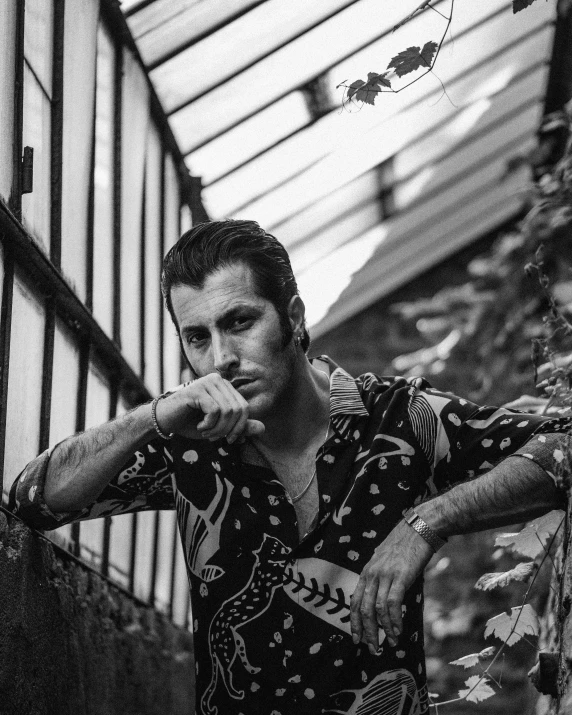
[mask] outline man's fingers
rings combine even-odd
[[[369,576],[360,607],[360,613],[366,642],[371,653],[375,654],[379,646],[379,641],[378,637],[379,629],[377,621],[376,604],[376,598],[379,587],[384,588],[378,584],[378,579],[374,576]]]
[[[397,642],[397,638],[400,634],[402,630],[402,621],[401,610],[404,592],[402,588],[396,585],[395,580],[389,589],[379,590],[376,602],[376,610],[379,624],[383,629],[390,645],[395,646]]]
[[[389,639],[390,635],[394,640],[399,637],[402,631],[402,607],[405,591],[405,589],[396,581],[394,581],[391,587],[387,600],[389,611],[390,626],[392,630],[392,633],[386,633]]]
[[[245,429],[242,436],[248,437],[260,435],[264,433],[265,429],[265,425],[258,420],[252,419],[247,419]]]
[[[363,630],[360,609],[363,595],[365,588],[365,579],[360,577],[358,584],[350,600],[350,621],[352,637],[355,644],[359,643],[361,639]]]

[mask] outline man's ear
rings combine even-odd
[[[305,304],[299,295],[295,295],[289,300],[287,311],[290,324],[294,335],[300,335],[301,337],[304,328],[305,310]]]

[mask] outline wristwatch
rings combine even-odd
[[[427,541],[436,553],[446,543],[446,539],[442,539],[434,530],[430,528],[427,524],[417,513],[412,507],[404,513],[404,520]]]

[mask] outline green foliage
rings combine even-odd
[[[438,47],[437,43],[430,41],[425,43],[422,49],[417,46],[410,47],[394,56],[388,65],[388,69],[393,68],[399,78],[420,68],[431,68],[434,57]]]
[[[530,558],[535,558],[543,553],[545,545],[549,538],[553,536],[561,525],[564,517],[561,511],[556,510],[551,512],[528,523],[520,532],[516,533],[501,534],[496,537],[495,544],[497,546],[507,547],[517,554]]]
[[[487,680],[477,675],[473,675],[468,678],[465,684],[468,688],[459,691],[459,698],[467,700],[469,702],[473,702],[477,703],[487,699],[495,694],[494,690],[490,686]]]
[[[355,97],[356,100],[373,105],[378,92],[382,91],[382,86],[391,88],[391,83],[386,77],[387,73],[379,74],[369,72],[367,82],[358,79],[351,84],[347,90],[347,99],[350,100]]]
[[[533,4],[536,0],[513,0],[512,7],[513,5],[513,13],[517,13]]]
[[[493,636],[504,642],[507,646],[511,646],[518,642],[523,636],[528,635],[537,636],[539,632],[539,623],[537,614],[530,604],[524,604],[523,606],[513,607],[510,614],[502,613],[488,620],[486,625],[485,634],[485,638]]]
[[[537,564],[533,561],[518,563],[514,568],[502,573],[487,573],[480,577],[475,586],[478,589],[487,591],[495,588],[507,586],[510,583],[517,581],[526,582],[533,574],[537,568]]]

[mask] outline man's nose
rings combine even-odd
[[[214,369],[224,376],[234,367],[238,364],[239,360],[236,348],[232,340],[225,336],[212,336],[212,345]]]

